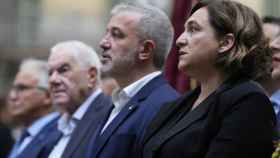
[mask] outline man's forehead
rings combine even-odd
[[[76,61],[74,57],[73,53],[70,52],[65,50],[59,50],[61,51],[57,51],[52,53],[51,54],[48,60],[48,65],[50,66],[54,66],[66,64],[72,64],[76,63]]]
[[[123,11],[121,12],[120,12],[112,16],[110,20],[109,25],[113,23],[118,23],[122,24],[121,23],[125,25],[128,25],[132,23],[138,22],[142,16],[143,15],[137,12],[129,11]]]
[[[37,79],[36,75],[29,72],[23,71],[22,72],[18,72],[15,79],[14,84],[24,83],[29,84],[36,84],[38,80]]]

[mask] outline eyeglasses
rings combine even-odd
[[[43,91],[47,91],[47,88],[42,87],[38,86],[34,87],[35,86],[31,86],[20,84],[16,84],[18,85],[14,85],[11,90],[13,90],[17,92],[21,92],[33,89],[38,89]]]

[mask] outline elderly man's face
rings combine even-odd
[[[263,25],[263,29],[265,36],[270,40],[268,41],[273,41],[279,33],[280,31],[280,27],[278,25],[269,23],[264,23]]]
[[[280,80],[280,35],[278,35],[275,39],[270,42],[270,45],[272,49],[273,55],[273,65],[272,78],[278,80]]]
[[[272,78],[278,80],[280,79],[280,26],[276,25],[278,24],[265,23],[263,26],[265,36],[267,37],[270,43],[270,47],[272,48],[273,56],[273,65]]]
[[[46,89],[43,89],[37,86],[38,84],[38,79],[36,75],[34,74],[29,73],[25,72],[19,72],[17,74],[13,84],[13,86],[9,94],[8,99],[8,111],[10,114],[12,118],[12,120],[17,121],[24,124],[27,123],[34,121],[33,119],[37,119],[42,111],[44,109],[49,108],[50,104],[50,99]]]
[[[89,84],[88,78],[87,69],[83,68],[68,50],[60,49],[51,54],[48,61],[49,69],[49,83],[51,96],[53,101],[54,105],[58,107],[59,111],[68,113],[72,114],[81,104],[87,96],[88,88],[88,82]]]

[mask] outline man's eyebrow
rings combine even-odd
[[[60,69],[64,67],[69,67],[69,64],[68,63],[64,63],[55,67],[49,68],[48,71],[51,72],[55,70]]]

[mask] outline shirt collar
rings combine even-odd
[[[99,88],[93,92],[86,100],[76,111],[73,115],[73,119],[74,118],[78,120],[81,120],[84,115],[93,101],[98,95],[102,93],[102,90]]]
[[[67,113],[65,113],[59,118],[58,123],[58,130],[62,132],[64,136],[65,135],[70,135],[72,133],[76,126],[77,120],[75,120]]]
[[[57,112],[53,112],[49,114],[46,114],[48,115],[42,117],[35,121],[32,125],[27,128],[27,130],[31,136],[36,136],[41,130],[41,129],[54,119],[59,116],[59,113]]]
[[[73,115],[74,116],[69,115],[68,113],[64,113],[60,118],[58,121],[58,130],[62,132],[65,135],[69,135],[73,132],[77,125],[78,121],[80,121],[88,109],[94,99],[102,92],[101,89],[98,89],[94,91],[86,100],[76,111]]]
[[[275,92],[274,92],[270,98],[270,100],[274,102],[278,105],[280,105],[280,90],[279,90]]]
[[[271,101],[274,109],[275,113],[278,114],[280,110],[280,90],[279,90],[275,92],[274,92],[270,98]]]
[[[160,75],[161,72],[160,71],[156,71],[156,72],[151,73],[147,75],[146,75],[140,79],[129,85],[123,89],[123,90],[127,96],[129,96],[131,98],[142,88],[151,80],[157,76]]]
[[[112,100],[116,108],[120,108],[124,106],[135,94],[139,92],[141,88],[142,88],[150,81],[162,73],[160,71],[156,71],[154,72],[149,74],[134,82],[126,87],[125,88],[116,90],[112,95]]]
[[[115,109],[120,109],[116,111],[120,111],[125,104],[129,101],[130,97],[126,95],[126,93],[120,89],[117,89],[112,95],[112,101],[115,107]]]

